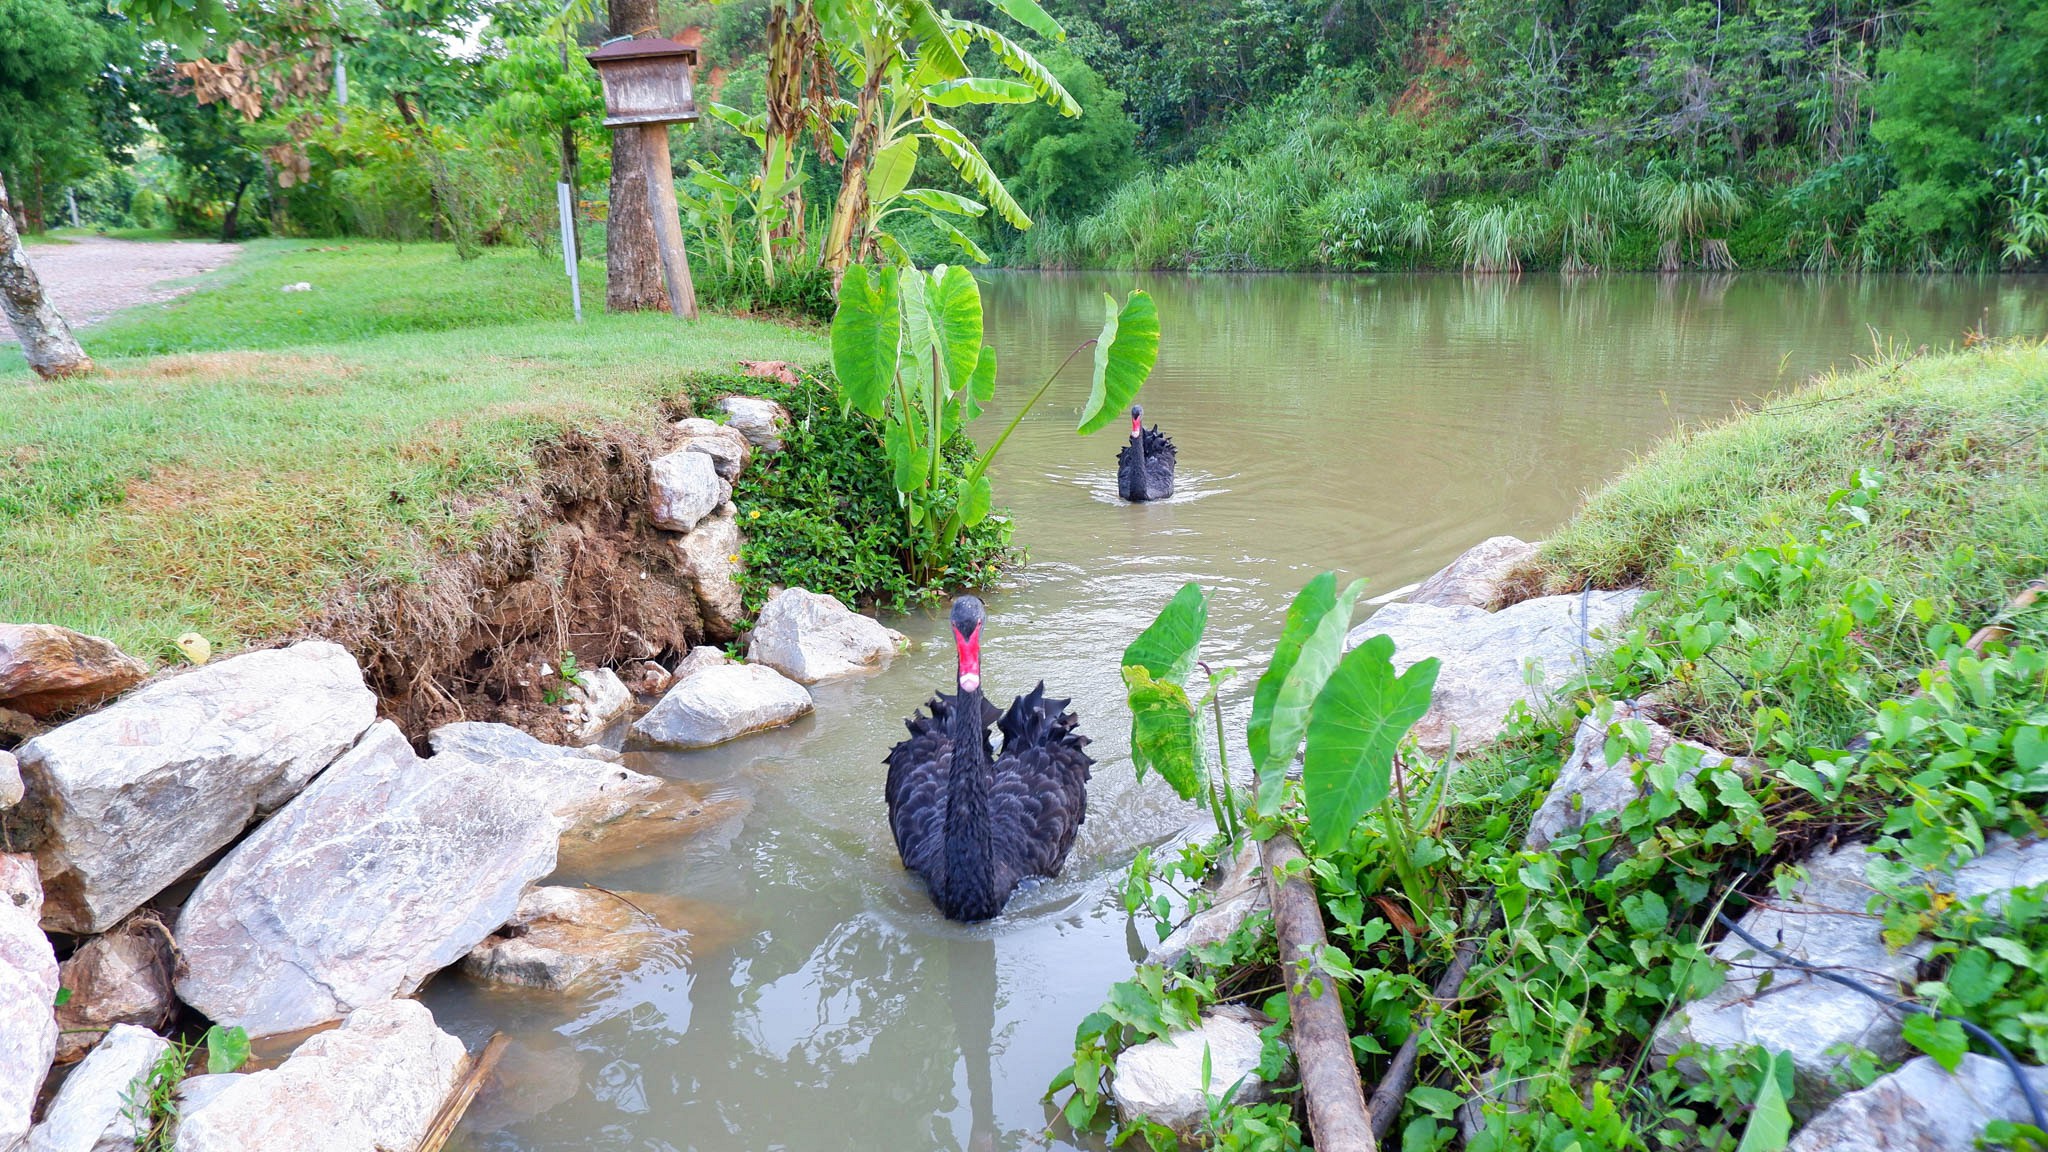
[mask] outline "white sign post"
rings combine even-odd
[[[561,242],[566,270],[571,286],[575,319],[578,324],[582,323],[583,317],[580,296],[579,259],[572,207],[572,189],[567,182],[557,182],[558,213],[560,221]]]

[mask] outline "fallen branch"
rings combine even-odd
[[[1419,1045],[1430,1021],[1426,1020],[1413,1030],[1397,1051],[1384,1076],[1372,1095],[1369,1110],[1375,1139],[1384,1141],[1398,1116],[1401,1102],[1412,1085],[1419,1060]],[[1440,1004],[1457,1000],[1465,980],[1480,954],[1484,933],[1474,929],[1479,917],[1469,913],[1466,917],[1467,935],[1457,944],[1451,963],[1432,989],[1432,999]]]
[[[503,1032],[494,1032],[482,1051],[442,1106],[417,1147],[416,1152],[439,1152],[449,1139],[485,1080],[511,1042]]]
[[[1334,980],[1319,959],[1328,944],[1318,902],[1308,877],[1299,874],[1282,881],[1281,874],[1291,862],[1305,858],[1292,838],[1281,834],[1265,842],[1262,849],[1291,1016],[1291,1036],[1307,1110],[1313,1146],[1320,1152],[1377,1152],[1377,1143]]]

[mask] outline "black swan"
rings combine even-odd
[[[1058,874],[1085,816],[1086,786],[1092,761],[1067,700],[1047,699],[1043,682],[1001,713],[982,694],[979,662],[983,606],[974,596],[962,596],[953,602],[952,621],[958,658],[957,695],[938,694],[906,723],[910,735],[889,752],[885,794],[891,828],[904,866],[922,877],[941,912],[953,920],[976,921],[997,916],[1023,878]],[[995,722],[1003,736],[1000,755],[991,750],[988,729]]]
[[[1142,429],[1142,406],[1133,405],[1130,443],[1120,450],[1118,464],[1118,489],[1121,497],[1129,502],[1168,499],[1173,493],[1176,449],[1171,440],[1159,431],[1156,425],[1150,429]]]

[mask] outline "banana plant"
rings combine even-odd
[[[722,256],[723,272],[730,276],[737,266],[737,209],[744,196],[742,187],[719,172],[692,161],[692,174],[686,185],[678,188],[678,201],[686,219],[697,232],[707,253]]]
[[[764,165],[760,173],[743,181],[735,181],[721,172],[713,172],[697,161],[692,161],[693,179],[700,177],[729,187],[748,205],[755,228],[759,259],[765,282],[772,287],[776,282],[778,261],[775,249],[777,239],[785,234],[784,226],[789,222],[791,191],[802,184],[804,176],[801,160],[785,155],[779,165]],[[705,108],[713,116],[750,140],[766,154],[770,147],[766,117],[762,113],[748,114],[716,102],[706,101]]]
[[[1077,346],[1025,402],[994,441],[957,473],[946,464],[945,448],[993,399],[997,373],[996,350],[982,344],[983,312],[978,284],[964,267],[940,265],[928,271],[894,267],[872,270],[857,264],[846,271],[831,332],[833,363],[844,405],[880,421],[893,480],[913,538],[919,542],[918,565],[925,576],[944,568],[963,529],[980,524],[990,513],[994,497],[988,469],[1009,437],[1081,351],[1094,348],[1094,378],[1077,432],[1085,435],[1106,426],[1134,399],[1156,361],[1159,333],[1156,307],[1147,293],[1134,290],[1121,306],[1105,294],[1106,321],[1099,335]]]
[[[915,190],[907,188],[922,146],[927,140],[978,194],[1017,230],[1029,229],[1032,221],[1000,181],[973,141],[941,113],[970,104],[1028,103],[1042,98],[1067,116],[1079,116],[1080,107],[1046,67],[1020,45],[992,28],[939,13],[928,0],[835,0],[820,7],[820,18],[835,63],[859,91],[855,101],[838,103],[838,117],[852,122],[842,151],[842,183],[826,236],[825,263],[841,270],[870,242],[891,246],[879,238],[878,223],[895,199]],[[980,215],[959,205],[913,196],[904,208],[926,216],[974,259],[986,258],[944,215]],[[1033,0],[994,0],[997,10],[1047,39],[1064,40],[1064,30]],[[964,52],[979,39],[1017,80],[971,76]],[[901,257],[900,243],[891,252]]]

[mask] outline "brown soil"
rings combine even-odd
[[[548,699],[562,688],[558,677],[540,672],[543,664],[558,668],[567,652],[585,669],[649,658],[670,662],[707,638],[695,596],[670,537],[649,522],[645,505],[648,461],[665,450],[659,438],[619,427],[596,433],[572,433],[537,449],[538,478],[521,490],[495,498],[505,509],[501,525],[472,551],[445,559],[420,582],[344,588],[327,614],[304,629],[305,635],[330,637],[355,653],[386,714],[418,742],[437,725],[465,719],[512,724],[546,741],[561,742],[568,733],[558,705]]]

